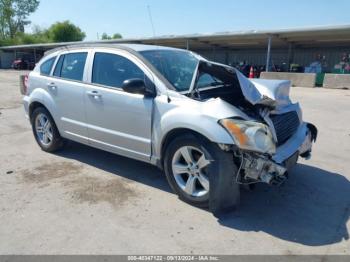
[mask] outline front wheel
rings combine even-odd
[[[235,183],[235,178],[237,169],[234,164],[232,154],[223,151],[215,144],[203,138],[197,138],[192,135],[184,135],[173,140],[168,146],[165,153],[164,166],[167,179],[171,187],[183,201],[198,207],[209,207],[214,211],[220,209],[230,203],[230,207],[237,205],[239,200],[239,185]]]

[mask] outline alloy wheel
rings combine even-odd
[[[50,121],[46,115],[42,113],[38,114],[35,120],[35,128],[36,134],[41,144],[45,145],[43,146],[48,146],[52,143],[53,137],[53,133],[52,126]]]
[[[191,146],[183,146],[176,151],[173,157],[172,162],[172,169],[175,180],[178,186],[187,194],[193,197],[200,197],[204,196],[209,193],[209,189],[208,166],[210,165],[210,161],[206,157],[203,151],[195,147]]]

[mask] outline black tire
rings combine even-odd
[[[56,125],[51,115],[48,111],[48,110],[43,107],[37,107],[33,112],[31,116],[31,120],[32,130],[36,141],[43,151],[48,152],[54,152],[63,148],[64,144],[64,140],[60,135]],[[44,115],[50,123],[51,125],[52,140],[47,144],[44,144],[40,139],[39,134],[36,130],[36,120],[39,115]]]
[[[178,195],[180,199],[192,205],[203,208],[209,207],[212,212],[216,213],[224,208],[231,208],[239,204],[239,185],[235,183],[235,176],[237,172],[237,168],[234,163],[232,153],[228,153],[220,149],[217,144],[213,143],[202,137],[189,134],[178,137],[169,143],[165,151],[164,168],[167,179],[174,192]],[[172,168],[173,159],[177,151],[184,146],[188,146],[200,149],[205,155],[206,159],[210,160],[210,164],[208,166],[208,175],[210,184],[209,189],[209,194],[201,197],[194,197],[186,193],[176,182]],[[231,198],[228,200],[225,198]]]

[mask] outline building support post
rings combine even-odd
[[[288,59],[287,63],[288,67],[288,73],[290,70],[290,66],[294,59],[293,56],[293,45],[294,44],[290,43],[288,49]]]
[[[186,40],[186,49],[189,50],[190,48],[189,44],[189,40]]]
[[[272,36],[269,36],[268,39],[267,57],[266,60],[266,72],[270,71],[269,70],[270,65],[271,49]]]
[[[228,65],[229,65],[229,53],[227,50],[225,53],[225,64]]]
[[[35,47],[33,52],[34,56],[34,62],[36,65],[37,59],[36,55],[36,51]]]

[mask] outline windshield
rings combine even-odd
[[[140,53],[174,86],[177,91],[189,91],[190,87],[194,73],[198,63],[198,60],[191,52],[178,50],[150,50],[146,51],[141,51]]]

